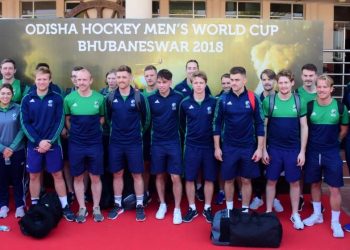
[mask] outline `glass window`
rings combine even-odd
[[[303,20],[304,18],[304,5],[302,4],[282,3],[271,3],[270,8],[270,18],[273,19],[284,19]]]
[[[41,2],[33,1],[27,1],[21,3],[21,11],[22,9],[21,17],[24,18],[55,18],[56,16],[56,2],[54,1],[39,1]]]
[[[205,1],[170,1],[169,8],[169,16],[171,17],[192,18],[205,18],[206,16],[206,6]]]
[[[154,18],[159,17],[160,11],[160,6],[159,1],[152,1],[152,17]]]
[[[65,12],[69,12],[70,11],[74,8],[80,4],[80,2],[78,1],[66,1],[65,4]]]
[[[350,10],[350,6],[335,6],[334,9],[334,21],[350,21],[350,14],[349,16]]]
[[[260,2],[256,2],[238,1],[226,1],[225,14],[227,19],[228,18],[260,18],[261,16],[261,6]]]

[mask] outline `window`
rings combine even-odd
[[[155,18],[159,17],[160,11],[160,6],[159,1],[152,1],[152,17]]]
[[[24,18],[56,18],[56,2],[54,1],[28,1],[24,2],[24,0],[21,4],[21,17]]]
[[[226,18],[261,18],[261,6],[260,2],[242,1],[226,1],[225,10],[225,14]]]
[[[205,18],[206,16],[206,5],[205,1],[170,1],[169,10],[169,17],[186,18]]]
[[[2,2],[0,2],[0,18],[2,18]]]
[[[80,1],[65,1],[65,13],[66,13],[70,11],[74,8],[80,4]]]
[[[271,3],[270,8],[270,18],[273,19],[286,19],[299,20],[303,20],[304,18],[304,5],[302,4],[282,3]]]

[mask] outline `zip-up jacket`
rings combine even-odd
[[[151,143],[157,145],[164,145],[169,144],[180,143],[179,126],[179,114],[178,116],[180,102],[184,99],[182,94],[170,88],[170,94],[166,97],[161,96],[158,91],[154,94],[148,97],[151,113],[152,124],[151,133],[152,137],[151,139]]]
[[[178,83],[174,88],[174,90],[179,92],[185,97],[190,96],[193,91],[192,86],[189,86],[187,83],[187,78],[185,78],[182,82]],[[208,86],[208,84],[205,89],[206,94],[211,95],[211,92]]]
[[[37,95],[36,91],[31,91],[22,99],[20,115],[21,113],[21,122],[22,128],[30,143],[36,147],[40,142],[42,140],[50,140],[51,144],[56,144],[59,140],[60,134],[64,125],[63,99],[58,93],[54,92],[49,88],[48,92],[42,99]]]
[[[20,119],[20,106],[12,101],[7,108],[0,108],[0,153],[7,147],[11,148],[14,152],[20,150],[24,148],[24,142],[23,140],[24,134],[21,128]]]
[[[192,93],[191,95],[182,100],[180,107],[180,122],[181,128],[185,133],[185,145],[188,145],[203,148],[213,148],[213,135],[212,126],[214,115],[215,108],[216,104],[216,99],[210,95],[206,94],[205,99],[199,104],[194,98]]]
[[[115,90],[113,100],[106,100],[106,114],[107,118],[111,123],[110,144],[134,144],[142,142],[142,132],[148,128],[150,120],[150,112],[148,102],[141,92],[140,95],[140,110],[138,110],[137,104],[135,98],[135,90],[131,87],[129,96],[124,99],[120,92],[119,88]]]
[[[217,101],[217,105],[215,111],[213,126],[214,135],[223,136],[223,145],[228,145],[238,147],[249,147],[255,145],[256,141],[256,136],[264,136],[264,124],[260,100],[255,95],[255,109],[253,109],[248,97],[247,89],[245,88],[243,93],[238,96],[231,90],[227,93],[221,95]]]

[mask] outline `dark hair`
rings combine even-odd
[[[228,73],[226,73],[222,75],[220,79],[222,80],[224,78],[230,78],[230,74]]]
[[[13,97],[14,93],[12,85],[13,84],[5,83],[0,86],[0,90],[3,90],[1,89],[6,88],[10,90],[12,94]]]
[[[206,84],[207,82],[207,76],[205,72],[203,71],[199,71],[195,72],[192,74],[191,83],[195,77],[197,77],[202,78],[205,82]]]
[[[287,77],[290,81],[294,81],[294,73],[293,75],[292,71],[285,69],[282,70],[278,73],[276,77],[277,81],[279,81],[277,80],[281,77]]]
[[[158,78],[162,78],[168,80],[172,80],[172,74],[169,70],[165,69],[162,69],[158,72],[157,77]]]
[[[305,68],[305,70],[314,71],[316,74],[317,72],[317,67],[313,64],[305,64],[302,68],[302,72]]]
[[[51,80],[52,76],[52,73],[50,69],[46,67],[40,67],[35,70],[35,75],[39,74],[37,73],[45,74],[49,74]]]
[[[195,63],[196,63],[198,69],[199,69],[199,65],[198,61],[194,59],[191,59],[186,62],[186,67],[187,69],[187,65],[192,62]]]
[[[126,65],[122,65],[117,68],[117,72],[124,72],[125,71],[129,73],[130,74],[132,74],[132,71],[130,67]]]
[[[260,76],[261,81],[264,73],[270,80],[275,79],[276,79],[276,74],[273,70],[269,69],[266,69],[262,71],[260,75]]]
[[[105,77],[107,78],[108,75],[113,73],[116,74],[117,73],[117,69],[114,68],[110,70],[106,73]]]
[[[35,68],[36,70],[40,68],[41,67],[45,67],[49,69],[50,69],[49,65],[46,63],[40,62],[42,63],[38,63]]]
[[[230,70],[230,74],[240,74],[245,76],[246,75],[246,71],[244,67],[239,66],[234,66],[236,67],[232,67]]]
[[[10,58],[6,58],[2,60],[0,64],[1,64],[1,66],[6,63],[12,63],[15,69],[16,69],[16,64],[14,60]]]
[[[72,71],[79,71],[85,68],[81,66],[74,66],[72,69]]]
[[[149,65],[145,67],[144,72],[150,70],[155,70],[153,71],[157,72],[157,68],[156,67],[152,65]]]

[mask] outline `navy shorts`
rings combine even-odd
[[[47,172],[52,173],[62,170],[63,166],[63,160],[62,149],[60,145],[56,144],[52,145],[50,149],[50,150],[43,154],[38,152],[36,148],[32,144],[28,144],[27,151],[27,161],[26,168],[27,172],[32,173],[40,173],[45,167],[47,171]]]
[[[110,144],[109,149],[109,171],[112,173],[116,173],[123,169],[127,166],[131,173],[144,173],[144,167],[142,153],[142,145],[140,144],[130,145]]]
[[[256,149],[255,147],[243,148],[239,147],[227,146],[223,146],[222,152],[223,156],[223,161],[221,165],[221,174],[222,180],[231,180],[238,176],[249,179],[255,178],[259,176],[259,168],[258,164],[251,159]]]
[[[202,170],[204,180],[208,181],[212,181],[212,182],[216,180],[217,168],[216,162],[214,154],[214,149],[212,148],[206,149],[208,148],[200,148],[186,145],[184,155],[185,179],[188,181],[193,181],[197,180],[197,177],[200,171]]]
[[[338,149],[334,149],[336,150],[332,150],[324,152],[308,151],[306,155],[305,173],[304,177],[305,183],[316,183],[322,181],[322,172],[324,176],[324,180],[329,186],[334,187],[341,187],[344,185],[343,178],[343,170],[342,166],[343,164]]]
[[[102,175],[104,171],[103,170],[103,148],[102,144],[98,144],[89,146],[84,146],[72,143],[69,143],[69,159],[71,175],[74,176],[79,176],[83,174],[86,170],[90,173],[94,175]]]
[[[277,181],[283,171],[285,172],[285,178],[289,183],[297,181],[301,179],[301,173],[302,173],[301,169],[297,164],[297,158],[300,151],[299,149],[291,150],[278,149],[269,147],[268,152],[270,159],[270,164],[266,168],[266,177],[268,180]]]
[[[166,145],[152,145],[151,148],[151,174],[159,174],[167,172],[168,174],[182,175],[183,171],[182,166],[182,156],[180,144],[170,144]]]

